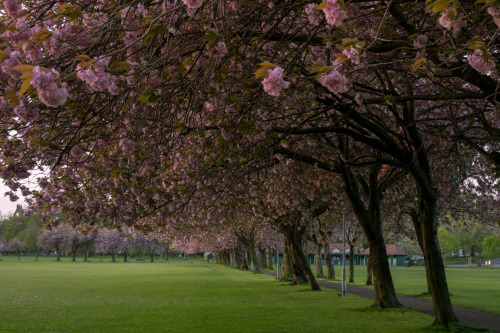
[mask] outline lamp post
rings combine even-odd
[[[343,258],[342,279],[342,297],[345,297],[346,295],[346,277],[345,254],[345,239],[346,233],[345,235],[346,223],[346,218],[344,213],[343,215]]]
[[[277,275],[277,279],[280,279],[280,268],[279,251],[279,244],[278,229],[276,229],[276,259]]]

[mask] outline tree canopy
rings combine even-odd
[[[423,2],[397,1],[232,1],[212,0],[152,1],[77,1],[5,0],[0,23],[0,122],[1,176],[12,190],[9,196],[32,195],[32,209],[63,212],[75,223],[104,223],[108,220],[162,234],[232,228],[241,221],[248,226],[256,219],[242,216],[262,217],[288,233],[287,226],[308,221],[330,208],[342,207],[337,198],[347,199],[366,233],[372,229],[371,247],[383,245],[380,212],[392,210],[410,217],[425,258],[428,280],[439,323],[446,325],[458,321],[451,307],[437,235],[438,208],[458,202],[463,193],[475,192],[474,210],[498,200],[498,182],[494,173],[500,167],[499,136],[498,32],[500,16],[499,2],[487,0],[474,3],[443,0]],[[31,190],[26,181],[42,170],[38,190]],[[388,210],[383,196],[399,202]],[[476,182],[466,182],[474,174]]]

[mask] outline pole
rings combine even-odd
[[[277,279],[280,279],[280,268],[279,251],[279,244],[278,229],[276,229],[276,259],[277,275]]]
[[[342,278],[342,297],[345,297],[346,295],[346,277],[345,254],[345,239],[346,233],[345,235],[346,223],[346,218],[344,213],[343,215],[343,259]]]

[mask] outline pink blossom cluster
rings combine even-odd
[[[194,9],[198,8],[203,4],[203,0],[182,0],[185,5],[187,5],[188,8]]]
[[[494,23],[498,26],[496,27],[500,27],[500,8],[490,7],[488,7],[487,10],[488,12],[493,18]]]
[[[305,9],[305,13],[308,15],[308,19],[311,24],[315,26],[319,26],[321,17],[320,12],[321,11],[314,9],[318,6],[315,4],[308,4]]]
[[[288,88],[290,83],[283,79],[283,68],[279,67],[275,67],[274,69],[270,69],[267,71],[268,77],[263,80],[263,88],[265,92],[272,96],[279,96],[282,89]]]
[[[342,52],[351,62],[353,64],[360,64],[359,52],[357,48],[353,47],[349,47],[351,48],[344,49]]]
[[[35,109],[25,107],[23,102],[21,101],[19,105],[14,108],[14,114],[15,114],[23,121],[27,123],[33,122],[34,120],[38,119],[39,115],[37,110]]]
[[[447,29],[447,30],[451,30],[454,36],[457,36],[461,28],[466,27],[466,21],[462,17],[458,17],[457,10],[453,6],[449,6],[441,11],[441,15],[438,21],[440,25]]]
[[[35,62],[41,59],[42,57],[42,53],[40,49],[38,47],[30,45],[31,44],[23,44],[22,47],[22,49],[25,54],[27,59]]]
[[[20,64],[19,57],[20,59],[21,55],[20,52],[16,51],[9,53],[9,58],[3,61],[0,66],[1,70],[6,74],[15,79],[19,78],[22,74],[20,72],[12,70],[11,68],[15,66]]]
[[[39,99],[47,106],[59,106],[65,103],[66,99],[68,98],[68,94],[66,88],[66,83],[62,83],[60,87],[56,83],[55,79],[59,74],[54,70],[47,72],[41,70],[39,66],[35,66],[32,72],[32,76],[31,83],[33,87],[37,90]]]
[[[102,57],[96,61],[93,65],[93,67],[83,68],[79,66],[76,73],[77,77],[88,85],[86,89],[90,92],[97,91],[101,91],[108,90],[109,93],[116,95],[120,90],[117,84],[117,78],[113,76],[106,72],[108,62],[106,58]]]
[[[345,93],[348,89],[348,79],[344,76],[336,69],[327,74],[322,76],[318,81],[324,86],[331,92],[336,94]]]
[[[11,17],[15,17],[18,13],[20,11],[21,7],[19,4],[18,0],[5,0],[3,3],[6,13]]]
[[[343,25],[343,20],[347,18],[347,14],[345,10],[340,9],[340,4],[335,0],[327,0],[327,3],[326,8],[323,9],[324,14],[328,24],[335,26],[339,26]]]
[[[440,25],[447,29],[447,30],[451,30],[452,27],[455,19],[457,15],[457,11],[456,10],[453,6],[449,6],[441,11],[441,15],[438,21]]]
[[[494,61],[490,58],[486,58],[482,50],[480,49],[475,49],[473,54],[469,54],[467,57],[469,64],[479,72],[483,74],[487,74],[492,71],[495,67],[496,66],[495,61]]]
[[[210,56],[214,57],[214,59],[218,62],[220,62],[222,59],[228,52],[225,42],[219,42],[211,49],[210,50]]]

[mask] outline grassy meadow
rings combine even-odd
[[[101,262],[95,257],[89,262],[71,262],[69,257],[57,263],[53,257],[41,257],[39,262],[23,256],[19,262],[15,256],[3,256],[0,262],[0,332],[236,332],[429,332],[433,317],[410,310],[379,310],[367,309],[372,301],[355,296],[340,298],[337,291],[327,290],[313,292],[306,286],[290,286],[267,275],[241,271],[216,264],[180,262],[174,259],[164,263],[134,262]]]
[[[482,267],[464,268],[446,268],[447,281],[453,304],[500,314],[500,268]],[[424,298],[431,299],[430,295],[426,295],[427,287],[425,273],[425,268],[421,266],[415,266],[411,267],[391,267],[391,272],[397,293],[410,296],[416,296]],[[361,287],[366,287],[366,266],[355,266],[354,275],[354,281],[353,285]],[[337,281],[340,284],[342,266],[335,266]],[[346,273],[349,277],[349,267],[346,267]],[[315,267],[311,266],[311,267],[315,273]],[[326,265],[324,271],[326,273]]]

